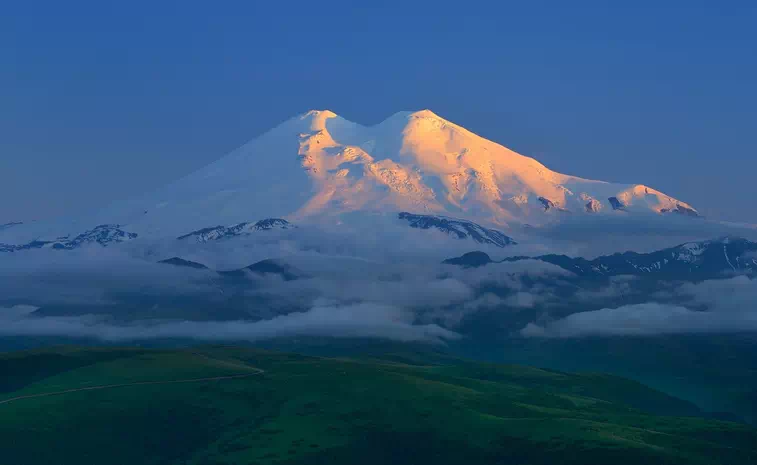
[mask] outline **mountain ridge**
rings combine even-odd
[[[444,260],[442,264],[455,265],[467,268],[474,268],[494,263],[503,263],[527,260],[537,260],[553,264],[582,277],[606,277],[624,275],[646,275],[670,278],[682,278],[709,279],[727,276],[733,273],[743,273],[752,274],[757,272],[757,242],[735,237],[723,237],[707,241],[689,242],[677,246],[646,253],[639,253],[631,251],[600,256],[592,260],[564,255],[551,254],[532,257],[523,256],[507,257],[500,261],[493,261],[486,252],[476,251],[467,253],[462,256]]]

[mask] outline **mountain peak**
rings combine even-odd
[[[449,124],[453,124],[428,109],[421,109],[423,110],[411,111],[400,111],[385,119],[379,126],[385,126],[394,123],[402,125],[407,125],[416,120],[434,120]]]
[[[334,112],[330,110],[322,110],[312,109],[301,115],[301,119],[314,118],[331,118],[339,116]]]
[[[328,121],[333,119],[344,120],[331,110],[311,110],[300,115],[295,121],[298,121],[298,125],[304,123],[306,130],[313,131],[325,130]]]
[[[233,212],[235,217],[220,218],[224,224],[246,221],[250,214],[303,219],[317,215],[335,215],[358,211],[400,212],[404,211],[456,217],[490,225],[527,224],[545,224],[559,219],[558,215],[625,215],[635,212],[675,213],[696,216],[692,207],[647,186],[613,184],[588,180],[555,172],[534,159],[517,153],[443,118],[428,108],[396,113],[375,126],[365,126],[348,121],[329,110],[312,110],[301,115],[272,137],[264,137],[247,145],[239,157],[214,166],[220,184],[211,189],[209,185],[199,203],[213,198],[215,211]],[[195,194],[199,185],[186,185],[186,191]],[[261,207],[251,212],[254,203]],[[194,179],[203,180],[205,175],[199,175]]]
[[[294,117],[210,165],[153,193],[111,206],[96,216],[93,223],[128,224],[131,232],[176,236],[218,225],[238,225],[255,218],[295,218],[301,221],[318,216],[330,217],[357,212],[385,213],[410,212],[438,217],[455,217],[488,227],[502,228],[512,224],[548,224],[566,218],[587,215],[601,216],[649,213],[698,216],[693,207],[652,188],[638,184],[616,184],[589,180],[554,172],[534,159],[517,153],[441,117],[429,109],[396,113],[375,126],[365,126],[346,120],[330,110],[311,110]],[[30,226],[28,236],[32,241],[37,236]]]
[[[436,114],[432,111],[428,109],[424,109],[410,113],[409,117],[426,118],[433,118],[442,119]]]

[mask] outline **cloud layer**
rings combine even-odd
[[[44,251],[6,255],[0,262],[0,335],[67,336],[119,341],[167,338],[188,338],[200,340],[257,340],[304,335],[389,338],[394,340],[439,342],[460,337],[460,333],[476,326],[466,324],[478,317],[498,320],[504,338],[523,327],[521,334],[530,337],[578,337],[590,335],[639,335],[697,332],[757,331],[754,308],[757,297],[755,283],[744,276],[695,284],[657,282],[652,285],[635,277],[619,276],[600,282],[580,281],[575,275],[552,264],[533,260],[491,264],[474,270],[439,264],[441,260],[481,247],[469,241],[456,241],[433,232],[365,228],[335,232],[319,229],[258,235],[251,239],[188,245],[175,241],[150,248],[96,248],[60,253]],[[241,283],[225,283],[215,271],[181,268],[154,263],[173,256],[197,261],[219,270],[237,269],[263,259],[283,259],[302,279],[286,280],[276,275],[249,274]],[[37,313],[22,305],[42,307]]]
[[[125,324],[117,325],[91,315],[64,317],[36,317],[31,314],[36,307],[20,306],[0,309],[0,336],[49,336],[99,339],[105,341],[133,341],[151,339],[190,339],[208,341],[230,340],[243,341],[253,341],[296,336],[322,336],[356,338],[366,337],[383,338],[402,341],[417,341],[437,343],[459,338],[460,335],[434,324],[413,325],[413,316],[398,308],[371,304],[359,304],[351,306],[330,306],[315,307],[305,312],[296,312],[260,321],[152,321],[140,320]]]
[[[588,336],[616,336],[691,333],[720,333],[757,331],[757,280],[751,280],[744,275],[730,279],[705,281],[700,283],[684,283],[660,297],[681,302],[681,304],[651,302],[576,313],[541,325],[533,323],[528,324],[520,333],[527,337],[553,337],[564,338]]]
[[[386,254],[370,245],[385,241],[391,230],[361,235],[347,234],[333,237],[317,232],[305,239],[278,235],[261,235],[252,240],[228,241],[182,249],[186,245],[172,243],[170,247],[155,246],[155,250],[120,248],[93,248],[61,253],[46,251],[8,255],[0,264],[0,335],[81,337],[112,341],[169,338],[188,338],[202,340],[257,340],[304,335],[389,338],[394,340],[439,342],[461,337],[454,329],[468,314],[501,307],[531,308],[537,300],[523,290],[522,277],[553,276],[557,279],[571,275],[558,267],[538,261],[496,264],[475,271],[440,264],[440,257],[460,253],[472,245],[433,234],[405,235],[401,246]],[[250,274],[240,283],[226,283],[215,271],[189,269],[154,263],[174,255],[206,264],[216,269],[234,269],[268,258],[284,259],[302,278],[289,281],[275,275]],[[492,285],[514,294],[510,299],[481,290]]]

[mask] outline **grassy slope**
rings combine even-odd
[[[739,418],[757,425],[757,338],[752,334],[730,334],[726,335],[668,335],[656,337],[586,338],[563,340],[521,340],[513,339],[475,346],[459,351],[469,357],[505,363],[513,363],[547,367],[565,371],[599,371],[635,379],[654,388],[693,402],[706,410],[714,412],[729,412],[733,418]]]
[[[0,401],[12,397],[102,384],[185,379],[266,372],[244,378],[196,383],[132,386],[20,400],[0,405],[0,447],[4,463],[18,465],[104,463],[112,464],[363,463],[505,463],[544,464],[665,463],[740,464],[757,463],[757,431],[747,426],[687,416],[654,416],[651,412],[685,415],[696,413],[692,405],[624,379],[594,374],[568,374],[523,367],[474,363],[430,355],[407,354],[357,359],[318,358],[239,348],[202,348],[181,350],[114,349],[58,349],[0,355]]]

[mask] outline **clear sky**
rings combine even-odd
[[[76,213],[159,186],[199,168],[290,117],[312,108],[329,109],[352,121],[372,125],[398,111],[427,108],[479,134],[532,157],[561,172],[610,181],[647,184],[690,203],[710,217],[757,223],[757,1],[516,1],[465,2],[291,1],[6,1],[0,14],[0,223]]]

